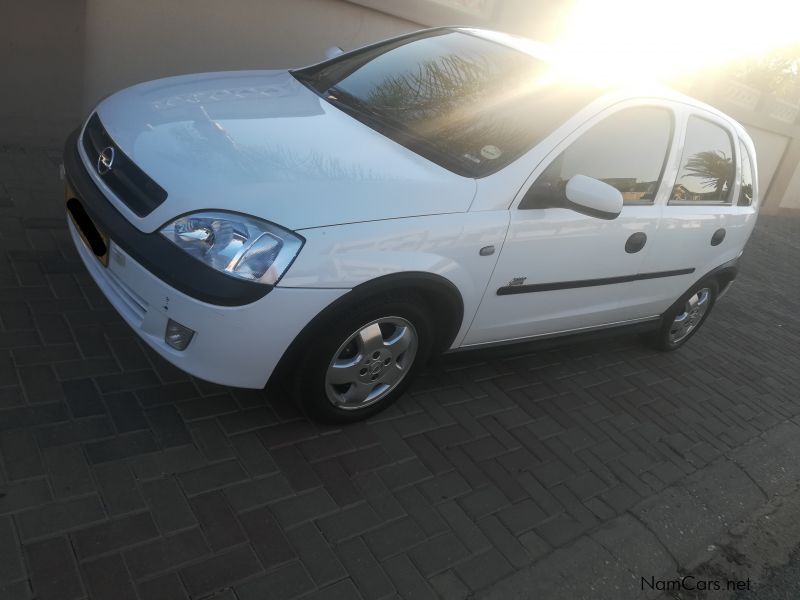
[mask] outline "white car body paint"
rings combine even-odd
[[[475,313],[499,254],[508,227],[509,211],[501,210],[417,217],[405,219],[352,224],[306,230],[299,232],[307,238],[305,247],[280,283],[280,287],[333,288],[351,288],[381,276],[412,271],[434,273],[443,277],[455,285],[462,294],[465,319],[452,345],[458,345]],[[496,246],[495,254],[480,257],[479,249],[487,246]]]
[[[143,219],[136,215],[106,187],[104,191],[116,208],[142,231],[153,232],[174,216],[201,209],[224,208],[263,218],[290,229],[466,211],[475,197],[475,181],[453,174],[397,144],[388,143],[385,137],[330,105],[284,71],[255,71],[188,75],[142,83],[112,95],[101,102],[96,110],[111,137],[141,169],[166,190],[169,199]],[[213,153],[205,152],[193,129],[205,127],[216,140]],[[173,105],[191,106],[197,116],[194,121],[166,116]],[[83,155],[87,167],[93,173],[97,158]],[[209,111],[226,115],[210,120]],[[156,114],[160,122],[153,126]]]
[[[88,270],[114,306],[145,341],[171,363],[203,379],[239,387],[262,387],[292,341],[320,312],[355,287],[385,275],[422,271],[440,276],[460,290],[464,307],[462,322],[450,350],[633,322],[659,316],[702,275],[740,255],[756,221],[759,194],[755,178],[752,205],[669,205],[668,198],[679,167],[685,127],[689,115],[696,114],[720,124],[736,142],[736,175],[731,197],[737,198],[742,167],[738,139],[746,146],[755,166],[755,148],[743,128],[722,113],[693,99],[667,91],[613,91],[590,103],[505,168],[481,179],[465,178],[425,159],[355,120],[306,88],[285,71],[250,71],[188,75],[139,84],[104,99],[95,110],[113,139],[137,165],[169,193],[166,201],[145,217],[137,216],[104,184],[95,167],[97,159],[79,150],[85,168],[108,201],[140,232],[154,232],[178,216],[200,210],[228,210],[264,219],[303,235],[306,244],[276,287],[261,299],[243,306],[219,307],[189,297],[153,275],[112,242],[110,266],[103,269],[70,224],[73,239]],[[674,114],[673,138],[658,192],[652,205],[625,205],[618,219],[602,220],[562,208],[519,210],[517,206],[529,187],[555,157],[595,124],[618,110],[638,106],[661,106]],[[498,290],[521,279],[527,284],[616,277],[693,268],[692,274],[530,294],[498,295]],[[177,351],[164,344],[164,328],[169,317],[197,331],[186,351]],[[622,249],[633,232],[647,233],[646,252],[629,254]],[[217,146],[207,154],[191,128],[209,128]],[[176,106],[193,106],[194,121],[170,120],[169,110]],[[727,229],[726,243],[712,248],[708,241],[715,229]],[[209,110],[227,116],[209,119]],[[478,253],[491,245],[495,252]]]
[[[241,307],[219,307],[200,302],[176,290],[151,274],[112,242],[109,267],[102,267],[80,238],[73,223],[68,221],[70,234],[89,273],[113,306],[133,330],[155,351],[174,365],[199,378],[225,385],[249,388],[260,388],[267,384],[272,369],[300,329],[326,306],[344,294],[345,290],[324,289],[309,291],[286,289],[276,290],[254,303]],[[168,346],[163,339],[168,318],[174,318],[196,332],[187,350],[178,351]],[[265,314],[281,314],[281,319],[272,319],[259,328]]]

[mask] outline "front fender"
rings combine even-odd
[[[438,215],[349,224],[301,230],[306,242],[300,254],[280,282],[280,287],[351,289],[371,280],[390,274],[409,272],[425,272],[439,275],[453,284],[461,294],[464,305],[464,318],[451,347],[459,345],[477,309],[499,254],[509,223],[508,210]],[[484,256],[479,255],[479,249],[494,245],[495,253]]]

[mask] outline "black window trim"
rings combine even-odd
[[[687,200],[673,200],[671,197],[667,199],[666,206],[733,206],[734,189],[738,189],[738,184],[736,176],[736,167],[738,163],[738,154],[732,133],[728,124],[712,115],[695,111],[690,111],[687,115],[684,128],[682,141],[684,142],[681,151],[678,167],[673,184],[670,190],[670,196],[681,170],[684,156],[683,151],[685,147],[686,135],[689,123],[692,117],[696,117],[720,128],[727,134],[731,148],[732,154],[731,159],[734,165],[734,170],[733,179],[727,193],[727,198],[723,200],[706,201],[702,202]]]
[[[622,206],[654,206],[659,194],[675,140],[676,122],[676,115],[675,108],[669,104],[655,103],[651,101],[634,104],[615,109],[618,105],[612,105],[597,113],[579,125],[557,144],[556,149],[585,124],[598,117],[596,121],[592,122],[586,129],[559,151],[552,150],[543,161],[536,165],[532,173],[539,169],[542,163],[547,160],[546,164],[534,178],[529,176],[530,184],[525,187],[517,206],[517,210],[545,210],[545,208],[523,206],[525,197],[530,189],[550,165],[594,127],[603,121],[613,116],[630,109],[653,108],[664,110],[670,116],[670,127],[668,141],[656,187],[656,191],[652,200],[642,201],[624,201]],[[552,159],[546,160],[552,154]],[[627,100],[620,102],[627,104]]]

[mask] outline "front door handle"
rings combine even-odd
[[[643,232],[636,232],[631,235],[627,240],[625,244],[625,251],[630,254],[638,252],[645,246],[647,239],[647,235]]]

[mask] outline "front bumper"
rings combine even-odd
[[[104,228],[105,222],[96,223],[108,236],[107,267],[89,249],[72,220],[68,217],[68,227],[77,251],[90,274],[109,301],[140,337],[161,356],[179,368],[202,379],[225,385],[250,388],[263,388],[285,351],[300,332],[319,312],[347,291],[343,289],[315,289],[275,288],[255,301],[234,306],[221,306],[201,301],[171,286],[142,265],[131,252],[116,242],[113,231]],[[164,340],[166,325],[170,318],[196,331],[186,350],[178,351],[167,345]],[[65,163],[68,182],[74,187],[76,179],[83,181],[82,189],[75,188],[75,195],[81,200],[87,191],[85,180],[88,174],[75,173],[76,163]],[[99,199],[95,196],[90,203],[96,208]]]

